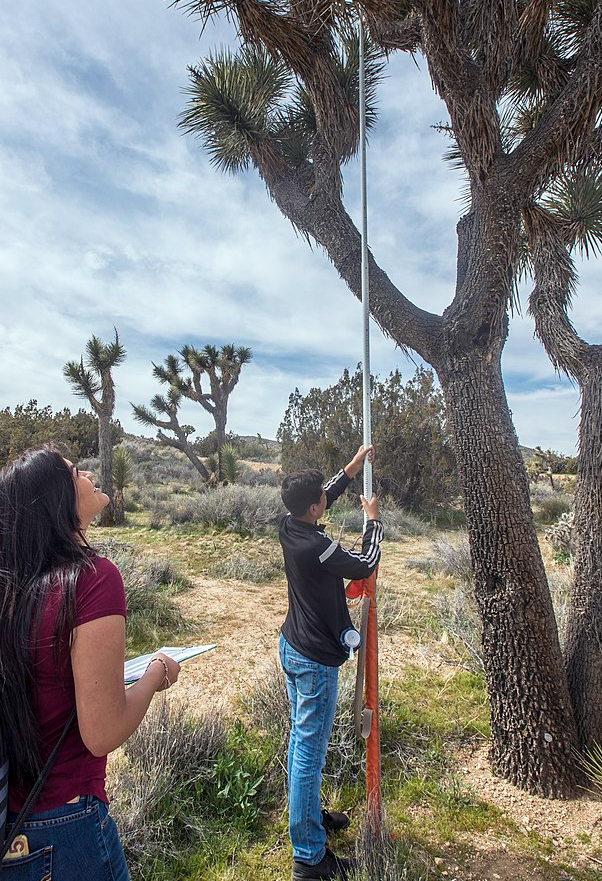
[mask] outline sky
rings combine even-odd
[[[362,357],[362,310],[321,251],[309,247],[282,217],[253,170],[233,178],[213,169],[199,142],[181,133],[176,124],[186,102],[187,67],[236,37],[225,21],[208,27],[200,38],[198,22],[160,0],[24,0],[5,9],[0,37],[0,303],[0,409],[36,399],[39,405],[76,410],[86,403],[74,396],[61,371],[66,361],[80,358],[92,333],[110,341],[116,326],[128,359],[115,372],[117,395],[116,415],[128,432],[153,435],[133,419],[130,403],[147,405],[160,389],[151,367],[185,345],[249,345],[254,353],[230,399],[228,428],[236,433],[274,438],[292,392],[335,383],[346,366],[352,370]],[[379,93],[380,119],[372,134],[368,153],[369,239],[374,256],[404,294],[424,308],[440,313],[450,301],[455,283],[456,247],[455,225],[462,212],[462,177],[441,158],[448,143],[432,126],[446,119],[445,108],[432,92],[424,63],[401,55],[393,59]],[[506,389],[520,443],[575,454],[579,401],[577,389],[555,374],[526,314],[514,315],[503,359]],[[601,261],[579,264],[580,286],[572,318],[579,333],[590,342],[602,341]],[[371,336],[371,372],[383,375],[396,368],[409,380],[419,359],[409,360],[373,324]],[[351,216],[359,220],[359,184],[356,163],[345,172],[345,201]],[[195,404],[185,403],[180,421],[193,424],[201,437],[213,428],[211,417]]]

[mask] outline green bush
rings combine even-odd
[[[208,782],[202,794],[205,801],[205,809],[228,822],[247,828],[252,827],[258,818],[261,805],[259,792],[265,776],[263,772],[265,761],[262,750],[253,742],[247,730],[238,719],[233,729],[229,731],[226,741],[217,754],[209,773]]]
[[[400,506],[414,510],[431,510],[454,499],[458,493],[457,471],[448,429],[442,392],[436,387],[433,371],[419,367],[412,378],[404,384],[399,371],[392,372],[384,381],[372,376],[372,436],[377,452],[376,466],[373,475],[375,490],[380,497],[391,496]],[[353,374],[346,369],[337,384],[325,389],[313,388],[303,397],[297,388],[289,399],[289,404],[277,436],[282,445],[281,457],[282,467],[285,472],[306,468],[318,468],[328,477],[349,461],[358,448],[361,432],[363,375],[359,365]],[[361,481],[355,480],[349,492],[359,495]]]

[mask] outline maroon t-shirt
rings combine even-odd
[[[54,649],[54,634],[57,611],[60,603],[60,591],[58,587],[50,595],[42,617],[35,653],[35,703],[42,739],[42,757],[44,762],[57,742],[75,703],[75,694],[69,646],[62,646],[58,667]],[[70,730],[56,758],[35,808],[36,813],[62,805],[79,795],[93,795],[108,803],[105,788],[106,757],[95,757],[85,746],[75,723]],[[113,615],[126,616],[125,592],[122,578],[116,566],[106,558],[94,557],[91,566],[82,573],[76,585],[76,626],[100,618]],[[9,794],[9,810],[19,812],[30,790],[11,783]]]

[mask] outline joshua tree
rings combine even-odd
[[[182,397],[181,392],[172,385],[165,396],[155,395],[151,401],[151,409],[144,406],[131,404],[135,418],[144,425],[157,428],[157,439],[163,444],[179,450],[184,453],[204,481],[209,481],[210,473],[201,460],[196,454],[188,439],[196,430],[192,425],[180,425],[177,413]],[[172,432],[174,436],[165,435],[164,430]],[[164,415],[166,419],[160,419],[160,414]]]
[[[115,389],[112,371],[125,360],[126,352],[119,340],[116,328],[114,342],[104,344],[97,336],[93,335],[87,343],[85,362],[83,355],[79,362],[71,360],[64,365],[63,374],[72,387],[74,394],[86,399],[90,404],[98,419],[99,456],[100,460],[100,487],[111,499],[110,505],[100,514],[100,525],[113,525],[114,518],[112,467],[112,433],[111,422],[115,405]]]
[[[600,135],[595,127],[602,101],[602,0],[468,0],[360,0],[355,4],[317,0],[273,0],[174,0],[203,21],[222,10],[237,21],[244,48],[235,56],[221,52],[190,70],[189,105],[180,122],[184,130],[200,137],[218,167],[234,172],[253,165],[281,211],[302,235],[322,246],[354,295],[360,296],[360,236],[342,202],[342,166],[355,152],[358,140],[357,43],[350,34],[355,9],[362,9],[374,44],[390,54],[396,50],[423,54],[433,86],[448,107],[450,135],[469,182],[469,205],[458,225],[457,281],[447,309],[441,316],[418,308],[393,283],[370,254],[370,298],[373,317],[401,348],[414,350],[435,369],[443,389],[462,483],[475,577],[475,594],[483,624],[483,639],[492,728],[491,760],[495,770],[516,784],[542,795],[566,795],[574,791],[576,771],[573,755],[577,734],[548,588],[529,501],[528,482],[504,391],[500,364],[518,267],[522,225],[527,223],[535,200]],[[515,137],[508,143],[501,115],[512,111],[518,82],[535,69],[541,83],[542,100],[527,125],[515,115]],[[370,90],[375,87],[379,61],[369,60]],[[555,266],[561,266],[558,253],[548,254]]]
[[[213,416],[215,424],[218,464],[218,479],[223,480],[221,460],[221,450],[226,440],[227,409],[230,395],[238,382],[243,365],[252,359],[252,353],[249,348],[226,345],[219,349],[209,345],[200,350],[186,344],[180,353],[183,363],[176,357],[171,355],[166,358],[163,366],[154,365],[153,373],[162,382],[178,390],[185,397],[198,403]],[[203,390],[202,383],[206,375],[209,387],[208,391]],[[183,375],[187,367],[192,376]]]

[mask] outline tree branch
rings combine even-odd
[[[282,212],[304,236],[315,241],[324,248],[335,268],[357,298],[361,299],[361,235],[345,210],[337,193],[318,192],[314,195],[308,194],[303,170],[291,170],[284,176],[264,167],[259,170],[268,187],[270,194]],[[370,312],[385,335],[392,337],[402,349],[411,348],[432,365],[437,363],[442,326],[440,317],[417,307],[403,295],[369,254],[370,299]]]
[[[551,174],[556,173],[565,165],[579,160],[588,150],[598,115],[602,106],[602,3],[599,2],[578,60],[569,81],[558,97],[544,113],[532,131],[528,133],[510,155],[509,172],[514,180],[516,191],[522,193],[527,205],[535,190],[545,186]]]
[[[367,16],[368,27],[371,39],[378,46],[387,52],[394,50],[405,51],[413,53],[418,50],[422,39],[422,29],[420,16],[414,15],[402,21],[392,21],[383,19],[380,13]]]
[[[525,227],[531,253],[535,287],[529,299],[529,312],[534,319],[536,332],[556,370],[565,372],[570,378],[580,381],[586,364],[589,346],[576,332],[567,314],[575,284],[576,276],[572,260],[562,234],[562,227],[550,213],[539,207],[534,207],[524,213]]]
[[[434,87],[446,104],[451,120],[455,138],[467,170],[473,181],[482,181],[487,174],[496,154],[501,148],[498,115],[494,96],[488,87],[483,71],[470,55],[469,46],[463,39],[462,24],[457,0],[424,0],[422,7],[423,15],[423,47]]]

